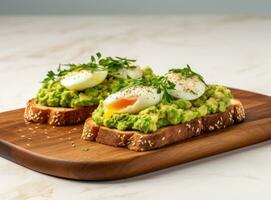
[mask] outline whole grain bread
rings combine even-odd
[[[65,125],[69,125],[81,123],[85,121],[96,107],[97,106],[89,106],[74,108],[52,107],[43,106],[38,104],[37,105],[36,99],[32,99],[27,102],[27,103],[24,114],[25,121],[26,120],[30,122],[41,123],[46,123],[50,125],[61,126]]]
[[[225,128],[234,124],[242,122],[244,120],[245,116],[244,108],[240,101],[236,100],[232,100],[231,104],[226,111],[205,116],[201,118],[195,119],[189,122],[182,124],[175,125],[162,128],[155,132],[150,134],[144,134],[137,131],[121,131],[116,129],[112,129],[102,126],[97,125],[91,118],[87,119],[84,125],[82,136],[83,139],[117,147],[125,147],[131,150],[138,151],[146,151],[159,148],[178,142],[183,141],[189,138],[213,131]]]

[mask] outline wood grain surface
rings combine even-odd
[[[0,114],[0,155],[3,157],[23,166],[39,172],[55,176],[73,179],[84,180],[109,180],[129,177],[161,169],[205,157],[232,150],[238,148],[254,144],[271,139],[271,97],[245,91],[233,89],[234,96],[242,101],[246,110],[247,117],[244,123],[219,131],[190,139],[184,142],[175,144],[164,148],[147,152],[136,152],[121,148],[117,148],[87,141],[80,139],[82,129],[83,125],[60,127],[28,123],[23,120],[23,109],[21,109],[5,112]]]

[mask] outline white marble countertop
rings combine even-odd
[[[56,68],[58,63],[81,62],[88,60],[90,55],[98,51],[106,55],[125,56],[138,59],[139,64],[152,66],[157,73],[164,73],[169,67],[182,65],[188,63],[197,71],[201,72],[209,83],[217,83],[271,95],[271,17],[235,16],[170,16],[166,17],[138,16],[71,17],[10,17],[0,16],[0,86],[2,94],[0,98],[0,111],[23,107],[27,99],[34,96],[45,73],[52,68]],[[103,199],[182,199],[226,199],[257,199],[266,200],[271,198],[270,186],[271,182],[271,145],[269,141],[264,143],[167,169],[145,175],[118,181],[102,182],[81,182],[61,179],[37,173],[0,158],[0,199],[20,200],[25,199]]]

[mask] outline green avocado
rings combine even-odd
[[[42,105],[52,107],[66,107],[70,108],[83,106],[87,106],[98,105],[100,100],[104,99],[111,94],[116,92],[123,88],[128,87],[131,83],[132,79],[125,79],[117,78],[109,76],[100,84],[94,87],[88,88],[83,91],[77,91],[68,89],[61,85],[59,81],[50,80],[43,83],[42,86],[38,92],[37,97],[37,102]],[[152,72],[151,68],[147,67],[143,69],[143,77],[148,78],[154,76],[153,72]]]
[[[154,132],[158,130],[159,128],[171,125],[188,122],[196,118],[202,117],[210,114],[220,112],[224,112],[230,104],[230,100],[232,97],[230,90],[223,86],[215,85],[208,85],[208,87],[204,94],[199,98],[193,101],[189,101],[182,99],[176,99],[169,102],[162,101],[158,104],[145,109],[136,114],[127,114],[129,113],[122,114],[114,113],[111,118],[107,119],[103,117],[104,113],[103,106],[103,101],[101,101],[97,109],[93,112],[92,117],[97,124],[105,126],[111,128],[115,128],[122,131],[127,130],[136,130],[146,134]]]

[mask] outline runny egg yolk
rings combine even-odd
[[[137,97],[131,97],[129,98],[122,98],[115,101],[109,104],[105,107],[105,111],[104,116],[106,119],[110,118],[114,113],[118,113],[122,110],[128,107],[129,106],[133,105],[137,100]]]

